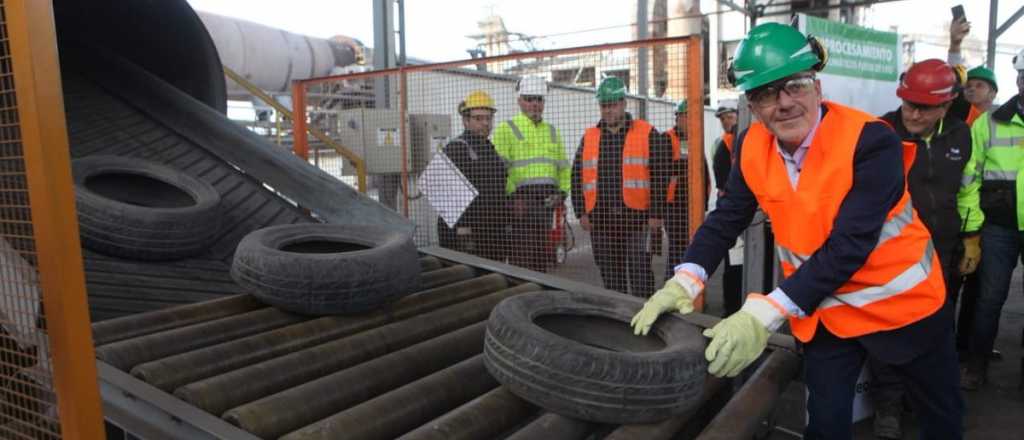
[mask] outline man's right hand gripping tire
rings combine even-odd
[[[679,270],[675,276],[667,281],[662,289],[658,290],[644,305],[642,309],[630,321],[636,335],[647,335],[656,319],[663,313],[677,311],[684,314],[696,310],[700,312],[703,308],[703,292],[704,286],[697,276],[685,270]]]

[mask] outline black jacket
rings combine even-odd
[[[494,146],[488,138],[465,132],[446,145],[443,151],[475,188],[478,192],[477,198],[472,202],[459,220],[457,226],[502,228],[508,221],[508,205],[506,190],[507,173],[503,159],[497,153]]]
[[[962,223],[957,207],[957,194],[961,187],[962,173],[971,156],[971,139],[970,128],[955,115],[947,114],[941,125],[941,131],[935,133],[929,142],[908,132],[902,121],[901,110],[897,109],[884,115],[882,119],[889,123],[903,140],[913,142],[917,145],[915,159],[907,179],[907,183],[913,205],[922,220],[931,233],[935,244],[942,252],[954,248],[962,231]]]
[[[652,129],[649,136],[650,153],[649,164],[651,176],[651,199],[649,211],[638,211],[626,207],[623,201],[621,188],[622,182],[621,170],[622,164],[622,153],[626,135],[633,118],[627,113],[625,127],[617,133],[612,133],[607,130],[604,121],[599,122],[597,127],[601,129],[598,164],[598,197],[593,214],[600,217],[610,214],[615,216],[638,220],[650,217],[664,218],[668,180],[672,165],[671,142],[666,135],[659,133],[657,129]],[[581,180],[583,140],[581,139],[573,164],[571,181],[572,203],[577,219],[585,214]]]

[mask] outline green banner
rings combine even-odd
[[[900,51],[898,34],[889,32],[884,32],[845,24],[805,15],[805,33],[817,37],[827,49],[829,57],[824,73],[859,78],[886,81],[897,81]]]

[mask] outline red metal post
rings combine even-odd
[[[308,161],[309,155],[306,115],[305,88],[304,82],[300,81],[294,81],[292,85],[293,123],[293,152],[300,157]]]
[[[686,74],[687,85],[686,90],[686,97],[692,110],[688,112],[688,170],[690,195],[688,199],[689,225],[689,234],[691,238],[703,221],[707,188],[705,184],[705,166],[703,120],[703,92],[704,88],[703,76],[702,42],[700,37],[691,36],[687,45]]]

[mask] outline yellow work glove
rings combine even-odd
[[[712,339],[705,352],[705,356],[709,363],[708,372],[716,377],[735,377],[761,354],[766,346],[769,333],[778,329],[784,321],[786,316],[782,307],[766,296],[758,294],[750,294],[740,310],[721,321],[712,328],[704,330],[703,335]]]
[[[690,313],[696,308],[701,311],[703,304],[703,292],[704,286],[697,276],[685,270],[679,270],[675,276],[667,281],[662,289],[658,290],[644,305],[642,309],[632,318],[631,323],[635,335],[647,335],[652,325],[661,314],[668,312],[677,311],[681,313]]]
[[[973,235],[975,236],[966,237],[962,239],[964,247],[964,254],[960,262],[959,270],[962,275],[968,275],[975,272],[980,261],[981,256],[980,235]]]

